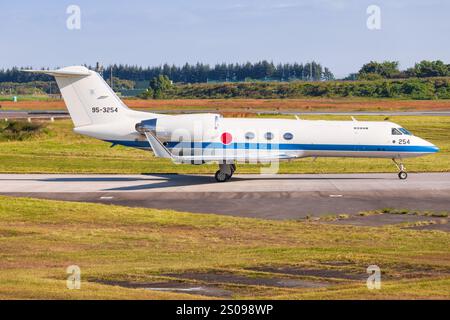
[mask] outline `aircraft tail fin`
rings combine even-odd
[[[82,66],[73,66],[55,70],[23,70],[28,72],[48,74],[54,76],[58,85],[75,127],[112,122],[117,121],[126,114],[133,113],[120,99],[99,74]]]

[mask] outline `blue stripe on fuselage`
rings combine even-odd
[[[363,145],[341,144],[276,144],[254,143],[232,143],[228,145],[223,145],[222,143],[212,142],[191,142],[169,142],[165,145],[169,148],[174,148],[175,146],[179,148],[200,148],[204,149],[208,148],[213,149],[237,149],[260,150],[271,150],[308,151],[353,151],[376,152],[400,152],[423,153],[434,153],[440,150],[436,147],[432,146],[391,145]],[[105,140],[108,142],[129,147],[142,148],[150,148],[148,141],[112,140]]]

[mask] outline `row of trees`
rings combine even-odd
[[[23,68],[14,67],[9,69],[0,69],[0,83],[4,82],[23,83],[37,81],[54,81],[53,77],[47,75],[41,74],[29,73],[21,71],[23,69],[32,69],[31,67],[27,67]]]
[[[135,66],[121,65],[113,65],[105,69],[104,74],[108,76],[113,68],[113,74],[122,79],[126,79],[136,81],[148,80],[163,75],[167,77],[176,83],[234,82],[238,82],[251,80],[280,81],[303,80],[315,81],[324,80],[333,80],[335,75],[327,68],[322,67],[319,63],[314,62],[303,64],[276,64],[264,60],[256,63],[234,64],[217,64],[213,67],[207,64],[199,63],[192,65],[187,63],[182,66],[178,66],[165,64],[161,66],[145,68]]]
[[[141,94],[141,98],[165,99],[177,98],[186,99],[194,98],[199,99],[207,98],[211,99],[220,98],[291,98],[314,97],[349,97],[386,98],[431,99],[450,99],[450,77],[419,78],[403,79],[386,79],[366,81],[342,81],[308,82],[297,81],[293,82],[253,82],[186,84],[174,84],[167,76],[161,75],[150,80],[150,87]],[[57,86],[52,82],[36,81],[27,83],[0,83],[0,95],[29,94],[58,93]],[[131,88],[131,80],[121,84],[124,80],[114,79],[115,87],[120,86]]]
[[[109,79],[111,75],[119,79],[135,81],[148,81],[163,74],[174,82],[179,83],[231,82],[236,82],[249,80],[270,81],[280,81],[303,80],[313,81],[326,80],[333,80],[335,75],[327,68],[318,63],[314,62],[304,64],[292,63],[280,64],[276,65],[265,60],[256,63],[234,64],[217,64],[212,67],[208,64],[198,63],[192,65],[187,63],[182,66],[171,65],[165,64],[161,66],[142,68],[144,67],[125,65],[112,65],[97,71],[101,71],[105,79]],[[0,70],[0,82],[17,82],[21,83],[35,81],[52,81],[51,77],[45,75],[25,73],[21,72],[19,68],[15,67],[10,69]],[[97,67],[88,67],[91,69],[99,69],[98,65]]]
[[[12,82],[0,82],[0,95],[34,95],[55,94],[59,94],[59,90],[57,84],[52,81],[33,81],[31,82],[22,83]]]
[[[236,98],[264,98],[269,99],[315,97],[350,97],[387,98],[432,99],[450,99],[450,78],[410,79],[383,80],[346,82],[345,81],[309,82],[253,82],[194,84],[183,84],[171,85],[167,77],[161,76],[153,80],[149,89],[141,97],[148,98],[159,98],[202,99],[207,98],[211,99]]]
[[[176,83],[236,82],[256,80],[261,81],[282,81],[303,80],[307,81],[334,80],[334,75],[329,69],[316,62],[303,64],[293,63],[280,64],[276,65],[272,62],[264,60],[256,63],[232,64],[223,63],[212,66],[201,63],[178,66],[165,64],[161,66],[143,68],[138,66],[122,65],[113,65],[101,70],[98,66],[88,68],[95,69],[103,73],[104,78],[110,80],[111,74],[117,79],[133,81],[148,81],[161,75],[166,76]],[[388,61],[380,62],[372,61],[362,66],[358,73],[352,74],[345,80],[363,80],[396,79],[416,77],[421,78],[450,76],[450,65],[438,60],[429,62],[425,60],[406,70],[399,70],[399,61]],[[20,83],[36,81],[53,81],[52,77],[46,75],[21,72],[19,68],[15,67],[10,69],[0,70],[0,82],[13,82]]]
[[[414,67],[401,71],[399,68],[399,61],[390,61],[378,62],[372,61],[362,66],[358,73],[350,75],[349,80],[366,80],[389,79],[394,79],[418,77],[418,78],[439,77],[443,77],[450,76],[450,64],[446,64],[440,60],[430,61],[423,60],[422,62],[416,63]]]

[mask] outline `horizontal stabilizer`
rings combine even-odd
[[[69,68],[64,68],[56,70],[22,70],[23,72],[27,72],[41,74],[45,74],[53,76],[62,77],[83,77],[91,75],[91,73],[87,68],[83,67],[67,67]]]

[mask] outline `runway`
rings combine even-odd
[[[29,118],[36,119],[48,119],[52,118],[57,119],[69,119],[70,117],[68,111],[51,111],[53,110],[45,111],[16,111],[12,110],[10,111],[6,110],[4,111],[0,111],[0,120],[7,119],[25,119]]]
[[[42,174],[0,174],[0,194],[62,200],[104,203],[140,207],[168,209],[201,213],[210,213],[272,219],[300,219],[310,215],[315,216],[344,213],[353,214],[361,211],[388,208],[403,208],[413,210],[450,211],[450,173],[410,173],[408,180],[399,180],[394,172],[389,174],[335,174],[235,175],[229,183],[217,183],[211,175],[82,175]]]

